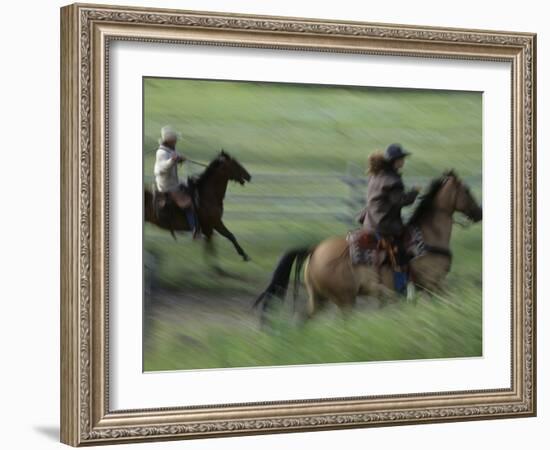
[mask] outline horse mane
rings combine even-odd
[[[407,225],[417,225],[421,219],[427,212],[431,210],[434,199],[436,195],[439,191],[444,183],[448,178],[450,176],[455,176],[454,171],[451,170],[446,172],[442,175],[433,179],[428,187],[427,192],[420,197],[420,201],[419,203],[410,217],[407,222]]]
[[[225,160],[232,158],[228,153],[222,150],[208,165],[203,172],[193,177],[194,182],[198,185],[201,184],[213,175],[213,174]]]

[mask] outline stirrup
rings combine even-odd
[[[408,281],[406,287],[406,298],[407,302],[409,302],[413,301],[416,295],[416,289],[414,284],[412,281]]]
[[[202,239],[202,233],[199,227],[198,227],[193,230],[192,231],[192,239],[194,240],[198,240]]]

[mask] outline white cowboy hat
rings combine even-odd
[[[172,127],[169,125],[167,125],[161,128],[161,136],[160,141],[163,142],[170,138],[174,138],[178,139],[181,138],[181,133],[177,131]]]

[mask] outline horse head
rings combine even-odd
[[[220,163],[220,167],[222,167],[227,175],[229,180],[237,182],[242,185],[251,181],[251,176],[247,170],[234,158],[222,149],[220,153],[217,157],[218,162]]]
[[[450,216],[455,212],[461,212],[474,222],[479,222],[482,218],[482,208],[477,202],[467,184],[462,181],[454,170],[445,171],[441,177],[434,178],[424,194],[420,197],[420,201],[408,221],[410,225],[420,223],[424,218],[429,217],[429,213],[435,209],[447,211]]]
[[[482,220],[482,207],[475,199],[468,185],[462,181],[453,169],[444,173],[441,188],[445,193],[443,202],[446,202],[452,211],[460,212],[470,219],[472,222],[476,223]]]

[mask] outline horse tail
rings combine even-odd
[[[288,288],[292,267],[296,260],[295,285],[295,293],[299,282],[299,273],[304,261],[313,250],[310,248],[300,248],[290,250],[283,254],[278,263],[274,271],[270,282],[266,289],[258,296],[253,305],[254,308],[263,303],[264,312],[267,308],[271,298],[277,298],[284,301]]]
[[[148,222],[153,222],[154,218],[154,207],[153,196],[152,192],[147,189],[144,189],[144,220]]]
[[[310,251],[306,253],[301,253],[297,256],[295,264],[294,286],[293,289],[293,311],[296,312],[296,304],[298,299],[300,282],[300,276],[304,263],[311,254],[312,250],[310,248]]]

